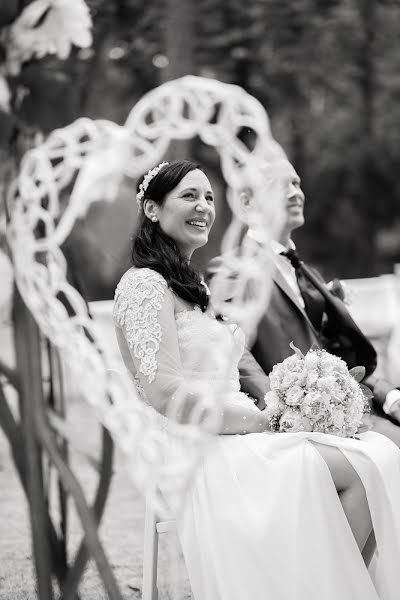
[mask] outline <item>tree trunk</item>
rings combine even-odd
[[[376,89],[374,67],[374,54],[375,32],[377,22],[375,12],[375,0],[360,0],[360,14],[363,31],[363,41],[360,56],[361,85],[363,120],[362,126],[364,130],[363,134],[367,138],[368,144],[367,148],[371,148],[369,144],[372,140],[374,128],[374,90]]]
[[[168,60],[168,64],[162,71],[162,80],[165,81],[173,80],[189,74],[196,73],[194,57],[194,17],[196,10],[194,0],[168,0],[165,2],[164,19],[164,30],[165,50]],[[169,148],[167,158],[171,160],[175,159],[190,158],[192,154],[191,149],[191,140],[173,140]]]
[[[11,24],[15,19],[20,11],[21,8],[20,5],[22,3],[17,0],[1,0],[0,15],[0,27],[6,26]]]
[[[195,70],[194,65],[194,16],[196,13],[196,8],[193,0],[168,0],[165,2],[164,23],[164,29],[166,53],[169,63],[163,71],[164,76],[164,80],[170,80],[178,78],[188,74],[193,74]]]
[[[361,103],[361,130],[360,135],[363,140],[363,148],[360,167],[360,187],[364,190],[363,194],[367,198],[374,194],[374,190],[379,190],[379,183],[375,166],[374,151],[374,98],[376,87],[375,81],[374,64],[375,31],[377,24],[374,0],[360,0],[359,8],[361,25],[363,32],[363,42],[360,49],[360,81]],[[365,219],[365,236],[364,263],[374,272],[376,264],[376,249],[374,240],[376,236],[376,225],[374,216]]]

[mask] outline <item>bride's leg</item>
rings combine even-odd
[[[370,551],[372,548],[366,546],[367,541],[372,531],[372,522],[365,490],[360,478],[354,468],[340,450],[332,446],[314,443],[315,448],[317,449],[325,461],[329,469],[346,516],[354,536],[361,552],[366,548],[367,554],[364,559],[368,565],[372,555]]]
[[[368,568],[376,548],[376,541],[374,531],[373,529],[370,534],[362,552],[363,557],[365,562]]]

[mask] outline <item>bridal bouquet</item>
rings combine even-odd
[[[342,437],[354,437],[363,423],[364,416],[369,412],[369,400],[372,396],[369,389],[359,383],[365,375],[365,367],[355,367],[349,371],[345,362],[336,356],[317,348],[311,348],[305,356],[292,343],[291,346],[296,353],[274,366],[270,376],[271,389],[265,396],[266,407],[265,411],[268,415],[272,431],[287,432],[296,432],[303,431],[328,433]]]

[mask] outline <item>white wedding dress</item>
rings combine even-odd
[[[369,432],[361,435],[360,440],[348,439],[318,433],[220,435],[197,470],[178,523],[178,530],[194,597],[199,600],[398,600],[400,596],[400,452],[390,440],[376,433]],[[244,348],[243,336],[239,329],[215,319],[199,310],[191,310],[169,290],[165,281],[159,274],[149,269],[130,270],[123,276],[116,292],[114,318],[119,345],[126,365],[148,402],[160,404],[172,396],[181,385],[199,378],[198,349],[209,351],[215,344],[226,346],[226,352],[232,354],[232,370],[224,392],[235,402],[253,402],[239,391],[238,363]],[[345,516],[327,466],[311,440],[340,448],[359,474],[366,490],[377,543],[377,548],[369,570],[365,566]],[[206,370],[202,362],[200,376],[219,382],[218,365],[213,360]]]

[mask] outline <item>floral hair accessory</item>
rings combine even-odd
[[[139,186],[139,191],[136,196],[136,199],[140,210],[142,207],[142,203],[144,196],[145,192],[147,189],[150,182],[158,173],[164,166],[170,164],[167,162],[162,162],[157,166],[147,172],[147,173],[144,177],[142,182]]]

